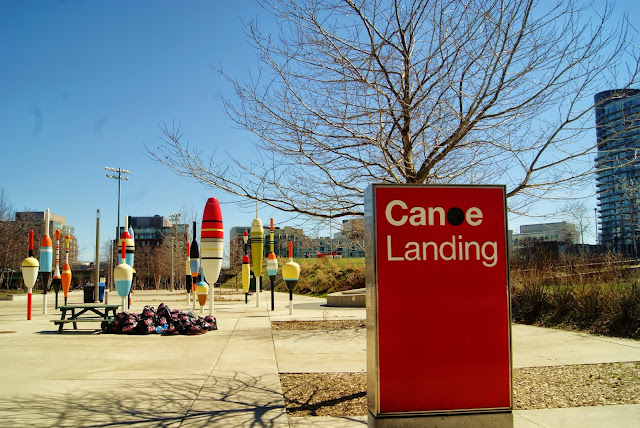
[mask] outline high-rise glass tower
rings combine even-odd
[[[598,93],[594,97],[597,141],[596,172],[596,184],[600,222],[599,243],[608,247],[614,252],[637,257],[640,244],[640,89],[616,89]]]

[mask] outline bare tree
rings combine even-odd
[[[185,139],[179,125],[161,124],[162,142],[156,150],[147,149],[151,157],[178,173],[246,199],[254,200],[286,212],[326,218],[363,215],[363,190],[372,182],[405,183],[506,183],[510,210],[520,212],[537,199],[556,195],[586,178],[593,167],[592,154],[596,143],[581,139],[593,125],[593,95],[607,87],[627,88],[637,82],[640,60],[628,36],[628,19],[612,20],[612,6],[606,2],[593,5],[584,1],[538,2],[531,0],[366,0],[264,0],[263,5],[279,25],[277,34],[264,33],[254,20],[245,27],[259,65],[245,82],[219,70],[235,91],[235,98],[224,100],[227,114],[240,127],[257,136],[256,157],[250,162],[192,148]]]
[[[577,231],[580,236],[580,243],[584,245],[584,235],[592,226],[591,208],[588,207],[585,200],[572,200],[566,204],[563,210],[575,224]]]
[[[14,272],[20,270],[21,261],[26,255],[26,239],[21,228],[13,221],[15,215],[15,211],[10,199],[3,188],[0,188],[0,284],[4,284],[7,277],[6,285],[8,285]],[[22,246],[18,245],[23,242]]]

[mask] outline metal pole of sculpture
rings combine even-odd
[[[22,261],[22,274],[24,283],[27,288],[28,292],[27,320],[31,320],[32,306],[32,289],[37,279],[39,267],[39,263],[37,259],[33,257],[33,240],[34,234],[33,230],[29,230],[29,238],[28,257]]]
[[[275,281],[277,273],[278,267],[278,262],[276,256],[274,252],[274,230],[273,217],[270,220],[270,252],[267,259],[267,271],[270,279],[271,291],[271,310],[274,311],[275,287]]]
[[[243,290],[245,294],[245,304],[248,304],[248,294],[250,283],[250,270],[249,257],[247,254],[247,248],[248,234],[245,230],[243,233],[243,242],[244,254],[242,260],[242,278]]]
[[[289,262],[285,263],[282,268],[282,274],[286,284],[289,290],[289,314],[292,315],[293,304],[292,299],[293,290],[299,278],[300,272],[300,266],[293,261],[293,242],[289,241]]]
[[[65,305],[67,304],[68,296],[72,278],[72,274],[69,263],[69,254],[70,236],[66,234],[65,239],[65,265],[64,263],[61,279],[65,300]]]
[[[60,246],[60,240],[61,234],[60,230],[56,229],[55,233],[56,245],[55,244],[56,250],[55,269],[53,274],[52,287],[55,292],[55,308],[58,309],[58,294],[61,288],[62,283],[61,278],[59,266]]]
[[[213,315],[214,295],[215,284],[218,280],[221,269],[222,263],[224,245],[223,236],[223,222],[219,203],[216,198],[211,197],[206,202],[203,214],[201,229],[201,262],[204,279],[200,282],[207,282],[211,284],[209,288],[209,315]]]
[[[262,222],[258,217],[258,210],[256,204],[256,218],[253,220],[251,228],[251,255],[253,270],[256,280],[256,307],[259,307],[260,299],[260,290],[262,270],[264,239],[264,232]]]
[[[196,287],[198,282],[197,278],[200,268],[200,255],[198,243],[196,237],[196,222],[193,222],[193,238],[191,243],[190,254],[190,269],[192,277],[193,308],[195,311],[196,305]]]
[[[191,296],[192,280],[190,264],[190,244],[188,241],[186,244],[186,256],[185,279],[185,286],[187,297],[187,305],[191,305]]]
[[[45,211],[45,234],[41,241],[40,250],[40,269],[43,286],[43,314],[47,314],[47,290],[50,284],[52,272],[53,252],[52,243],[49,234],[49,225],[50,211],[47,207]]]
[[[117,292],[122,299],[123,312],[127,312],[129,308],[127,304],[129,294],[133,278],[133,268],[125,262],[126,252],[126,243],[122,240],[121,247],[121,263],[114,268],[114,280]]]

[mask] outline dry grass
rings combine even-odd
[[[365,268],[363,264],[359,262],[355,262],[351,263],[347,261],[335,262],[338,260],[347,260],[345,259],[305,259],[299,263],[301,268],[300,278],[296,287],[296,293],[323,296],[329,293],[359,288],[365,287]]]
[[[514,321],[522,323],[569,329],[576,329],[603,335],[640,339],[640,288],[637,284],[638,280],[638,269],[629,263],[606,256],[598,259],[574,257],[567,257],[554,261],[544,260],[545,263],[533,261],[527,264],[514,263],[511,270],[511,295],[512,313]]]

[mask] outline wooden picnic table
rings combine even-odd
[[[121,305],[115,304],[83,303],[85,304],[70,304],[58,306],[61,311],[61,318],[58,320],[51,320],[54,324],[59,325],[58,333],[62,333],[64,324],[68,323],[72,323],[75,330],[78,322],[101,322],[101,329],[104,331],[109,322],[114,320],[118,309]],[[68,313],[69,317],[67,318]]]

